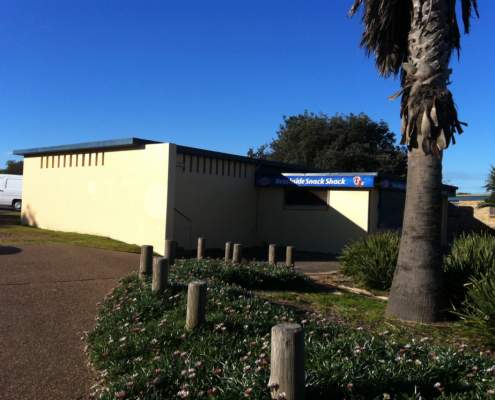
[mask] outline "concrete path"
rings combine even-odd
[[[91,380],[80,338],[83,332],[92,329],[96,312],[96,305],[116,284],[121,277],[137,269],[139,255],[64,245],[24,245],[17,247],[0,247],[0,400],[29,400],[86,399]]]
[[[310,275],[321,275],[333,273],[340,269],[340,265],[338,261],[297,261],[296,259],[295,269],[305,274]]]

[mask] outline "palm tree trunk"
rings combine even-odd
[[[450,110],[454,107],[450,93],[447,88],[450,73],[449,66],[452,46],[449,21],[452,16],[452,0],[412,0],[411,28],[408,39],[408,61],[404,68],[403,83],[402,116],[405,136],[413,138],[409,144],[406,203],[398,262],[394,277],[386,314],[405,320],[421,322],[434,322],[440,318],[443,310],[442,292],[441,213],[442,152],[449,140],[444,141],[445,134],[442,121],[449,124],[454,113],[439,112],[435,110]]]
[[[441,189],[442,171],[441,158],[435,155],[427,154],[421,149],[411,149],[408,156],[407,192],[402,234],[397,268],[394,277],[387,309],[387,315],[397,317],[404,320],[423,322],[432,322],[439,319],[444,304],[442,300],[442,288],[443,284],[441,265],[442,261],[441,246]]]

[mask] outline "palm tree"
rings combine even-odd
[[[490,195],[488,199],[487,199],[479,205],[479,208],[490,207],[495,207],[495,166],[492,166],[484,187],[489,194],[490,192]]]
[[[441,208],[442,154],[451,142],[455,143],[454,133],[462,133],[464,123],[459,121],[451,92],[448,87],[451,71],[449,64],[453,50],[460,50],[460,32],[456,14],[456,0],[356,0],[349,14],[354,15],[360,7],[364,7],[362,46],[375,57],[377,68],[383,76],[401,75],[401,91],[391,98],[401,97],[402,143],[408,146],[408,165],[406,201],[398,262],[394,277],[387,308],[387,314],[401,319],[422,322],[433,322],[441,317],[444,304],[442,296],[441,247]],[[462,14],[465,31],[469,32],[470,20],[473,9],[478,14],[477,0],[461,0]]]

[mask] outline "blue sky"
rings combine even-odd
[[[398,80],[379,78],[373,64],[358,46],[361,31],[360,20],[345,16],[352,0],[216,0],[212,1],[124,0],[8,0],[3,2],[0,17],[0,164],[11,158],[12,149],[134,136],[242,154],[252,147],[267,142],[274,136],[283,116],[310,110],[329,114],[365,112],[374,118],[386,120],[395,132],[399,131],[399,101],[391,102],[386,98],[398,90]],[[464,38],[460,63],[453,59],[452,89],[462,119],[470,123],[466,132],[445,155],[444,181],[458,185],[464,191],[479,192],[491,164],[495,164],[493,127],[495,75],[494,26],[495,3],[490,0],[480,0],[481,19],[473,23],[472,33]]]

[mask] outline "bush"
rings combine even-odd
[[[255,263],[239,265],[226,264],[221,261],[212,259],[199,262],[194,260],[187,260],[181,263],[179,268],[175,269],[177,278],[187,281],[192,276],[199,279],[209,279],[222,282],[231,285],[239,286],[246,289],[255,290],[307,290],[314,287],[312,281],[303,274],[296,271],[292,267],[279,266],[275,267],[262,263]]]
[[[447,289],[451,300],[457,307],[465,299],[466,291],[466,284],[471,280],[475,280],[481,277],[491,270],[495,270],[495,237],[487,233],[472,233],[470,234],[463,234],[455,239],[449,254],[444,258],[444,269]]]
[[[489,331],[490,337],[495,338],[495,269],[491,269],[484,274],[477,278],[472,279],[467,286],[467,290],[466,299],[463,304],[463,310],[458,314],[465,320],[483,334]]]
[[[184,398],[199,399],[237,400],[243,398],[270,399],[267,384],[269,376],[270,330],[273,325],[285,321],[295,321],[305,326],[305,359],[307,400],[342,398],[367,399],[398,398],[403,399],[444,397],[460,399],[484,398],[495,383],[491,359],[432,345],[422,340],[402,345],[389,333],[378,335],[340,325],[322,316],[267,302],[242,289],[232,287],[223,283],[224,272],[213,269],[215,264],[190,262],[184,269],[180,265],[171,270],[171,283],[163,294],[153,295],[147,282],[142,282],[135,275],[125,279],[104,302],[99,312],[95,328],[88,336],[89,354],[98,376],[98,384],[94,387],[96,398],[107,400],[118,398],[147,400]],[[199,329],[189,333],[184,327],[188,281],[203,275],[199,268],[202,264],[211,275],[208,290],[207,322]]]
[[[399,248],[400,236],[397,232],[388,231],[370,235],[345,247],[339,259],[342,265],[342,272],[346,275],[353,277],[367,288],[383,290],[389,289],[391,285],[397,261]]]
[[[345,247],[340,258],[342,265],[342,272],[346,275],[353,277],[367,288],[385,290],[390,288],[397,261],[400,241],[400,235],[396,232],[384,232],[368,236]],[[455,239],[449,253],[444,259],[443,268],[445,272],[446,288],[452,302],[457,306],[465,299],[466,285],[470,280],[483,276],[486,272],[495,268],[495,236],[485,233],[461,234]]]

